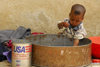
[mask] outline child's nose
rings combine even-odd
[[[77,21],[72,21],[72,24],[75,24],[76,22]]]

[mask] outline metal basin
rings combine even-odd
[[[91,62],[91,41],[88,39],[87,38],[80,41],[79,46],[73,46],[73,41],[72,41],[69,39],[64,35],[48,34],[43,34],[41,35],[37,35],[31,36],[26,39],[28,39],[33,42],[33,50],[32,54],[33,52],[32,56],[33,54],[32,60],[32,64],[37,66],[50,67],[68,67],[72,66],[70,67],[86,66],[90,64]]]

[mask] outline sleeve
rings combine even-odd
[[[83,25],[83,23],[79,26],[79,30],[76,31],[74,37],[76,39],[84,39],[82,38],[86,37],[87,33]]]
[[[69,20],[70,19],[66,18],[65,17],[64,22],[69,22]]]

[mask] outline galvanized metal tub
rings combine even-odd
[[[33,50],[32,54],[33,52],[32,63],[33,65],[47,67],[68,67],[72,66],[70,67],[86,66],[90,64],[91,62],[91,42],[90,40],[86,38],[86,39],[80,41],[79,46],[73,46],[73,41],[72,41],[69,39],[64,35],[48,34],[44,34],[40,35],[37,35],[28,37],[28,39],[32,41],[33,43]]]

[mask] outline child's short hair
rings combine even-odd
[[[76,4],[72,6],[71,11],[71,13],[74,9],[74,14],[78,15],[83,14],[83,17],[86,11],[85,7],[83,5],[79,4]]]

